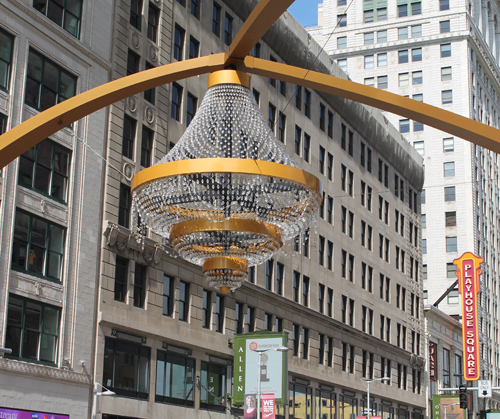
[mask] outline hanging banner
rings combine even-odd
[[[430,381],[437,381],[437,344],[433,342],[429,342],[429,371]]]
[[[275,419],[275,398],[273,393],[270,393],[266,394],[262,394],[262,419]]]
[[[288,402],[288,366],[287,362],[288,356],[286,352],[275,351],[276,349],[287,345],[287,332],[258,331],[235,336],[233,347],[234,351],[233,401],[234,405],[243,405],[245,394],[257,394],[259,380],[262,393],[272,393],[274,397],[274,403],[280,405]],[[262,351],[260,371],[258,365],[259,361],[258,350]]]
[[[465,410],[459,408],[459,397],[456,395],[434,395],[432,398],[432,419],[466,419]]]
[[[477,296],[480,291],[480,285],[479,276],[482,272],[480,268],[483,258],[476,256],[469,252],[465,252],[459,259],[455,259],[453,262],[457,267],[456,273],[458,277],[459,292],[462,300],[462,317],[463,351],[464,373],[465,379],[469,381],[477,381],[480,377],[480,361],[479,342],[478,323]]]

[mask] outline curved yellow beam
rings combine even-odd
[[[203,57],[169,64],[140,72],[102,85],[73,97],[36,115],[0,136],[0,168],[4,167],[20,155],[59,130],[92,113],[116,102],[149,89],[179,80],[224,69],[225,53],[220,53]]]
[[[269,77],[300,85],[355,101],[411,119],[461,138],[500,154],[500,130],[468,118],[425,103],[416,101],[396,94],[333,76],[288,65],[247,56],[243,63],[238,66],[238,70],[265,77]]]
[[[295,0],[260,0],[246,20],[229,47],[227,48],[225,61],[226,65],[237,63],[245,58],[264,35],[267,31],[287,9]]]

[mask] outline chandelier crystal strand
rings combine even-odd
[[[263,117],[250,89],[249,75],[232,70],[223,70],[210,74],[209,88],[193,120],[173,149],[157,164],[138,173],[132,181],[134,211],[139,215],[142,223],[166,238],[181,257],[190,262],[201,266],[209,284],[225,293],[238,287],[246,277],[249,267],[260,264],[272,257],[286,241],[306,230],[313,223],[322,198],[321,182],[314,176],[301,170],[276,139]]]

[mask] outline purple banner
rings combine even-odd
[[[69,419],[69,415],[63,415],[48,413],[36,412],[21,410],[15,410],[4,408],[0,408],[0,419]]]

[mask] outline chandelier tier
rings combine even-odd
[[[263,117],[250,89],[250,76],[234,70],[222,70],[209,75],[209,88],[194,118],[174,148],[158,163],[137,173],[132,180],[133,211],[140,216],[141,227],[149,227],[154,232],[167,238],[177,253],[186,260],[201,266],[209,284],[225,293],[240,286],[248,272],[248,267],[262,263],[273,256],[282,246],[284,242],[298,235],[312,224],[322,198],[321,184],[316,177],[300,169],[276,139]]]

